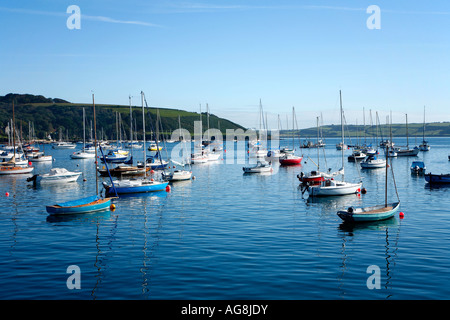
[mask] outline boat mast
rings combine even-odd
[[[406,148],[407,146],[407,150],[409,150],[409,144],[408,129],[408,117],[406,113],[406,132],[407,144]]]
[[[98,164],[97,157],[97,142],[96,123],[96,119],[95,104],[94,93],[92,94],[93,106],[94,124],[94,137],[95,155],[95,167],[96,185],[96,194],[98,197],[98,183],[97,164]]]
[[[341,89],[340,91],[340,105],[341,121],[341,125],[342,143],[341,151],[342,159],[342,168],[344,168],[344,145],[345,147],[344,138],[344,134],[343,117],[342,100]],[[342,174],[342,181],[344,181],[344,171]]]
[[[13,137],[12,142],[13,140],[13,145],[14,163],[16,159],[15,156],[15,121],[14,104],[14,98],[12,102],[13,117],[12,122],[13,120],[12,124],[13,130]]]
[[[386,144],[386,164],[385,181],[385,207],[387,207],[387,185],[388,167],[389,166],[388,164],[389,146],[389,144]],[[390,121],[390,130],[391,144],[392,142],[392,116],[391,114]]]
[[[85,150],[85,109],[83,106],[83,152],[87,152]]]
[[[317,119],[317,149],[318,161],[317,166],[319,172],[320,169],[320,158],[319,141],[319,117],[315,118]]]
[[[144,179],[146,176],[146,147],[145,130],[145,121],[144,104],[144,94],[142,90],[141,93],[142,110],[143,116],[143,146],[144,164]]]
[[[294,107],[293,105],[292,112],[293,118],[292,123],[293,125],[292,126],[293,130],[292,135],[292,141],[293,151],[295,150],[294,137],[294,119],[295,121],[294,116]]]
[[[423,124],[423,145],[425,142],[425,105],[424,107],[424,115],[423,119],[424,117]]]
[[[129,95],[130,113],[130,143],[131,153],[131,157],[133,157],[133,125],[132,127],[133,122],[132,115],[132,110],[131,95]]]

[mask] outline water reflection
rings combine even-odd
[[[111,219],[111,210],[105,210],[105,211],[89,213],[68,214],[62,215],[48,215],[46,219],[47,223],[53,223],[74,222],[78,222],[83,223],[95,221],[96,222],[103,220],[108,221]]]
[[[342,242],[341,249],[342,262],[340,266],[341,270],[339,281],[340,296],[344,297],[346,294],[344,287],[346,273],[351,266],[349,265],[352,261],[351,257],[355,254],[351,251],[352,247],[359,244],[354,242],[354,240],[359,238],[360,232],[362,236],[368,231],[374,231],[379,235],[383,234],[384,241],[383,245],[384,249],[384,256],[385,266],[379,266],[381,271],[385,270],[385,276],[380,277],[384,284],[383,289],[386,294],[385,299],[390,299],[392,296],[392,284],[391,282],[397,257],[400,228],[400,222],[394,217],[390,219],[382,221],[365,223],[352,223],[344,222],[340,224],[338,228],[339,230],[338,234],[341,238]],[[376,250],[378,246],[376,243],[372,245],[372,250]],[[346,252],[350,249],[350,253]]]

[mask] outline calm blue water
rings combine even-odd
[[[422,177],[411,176],[409,168],[413,158],[392,159],[404,219],[396,217],[388,221],[349,228],[342,223],[335,211],[350,206],[384,203],[384,169],[360,172],[368,194],[311,201],[306,193],[302,195],[296,175],[301,171],[312,170],[317,159],[317,149],[303,150],[305,162],[301,167],[280,168],[274,175],[242,175],[242,164],[227,164],[223,161],[192,166],[196,180],[172,184],[172,191],[125,197],[115,200],[115,211],[50,219],[44,206],[89,195],[96,191],[93,160],[71,160],[68,155],[74,150],[52,150],[45,148],[56,160],[50,164],[35,164],[36,172],[46,173],[52,167],[63,167],[84,172],[78,182],[61,186],[34,187],[26,181],[27,176],[0,176],[0,299],[283,299],[290,300],[313,299],[450,299],[450,216],[450,188],[428,189]],[[428,172],[450,173],[449,150],[450,138],[430,138],[431,152],[421,152],[417,158],[425,160]],[[320,167],[338,169],[341,165],[340,151],[335,149],[336,139],[327,139],[325,159],[321,150]],[[81,289],[69,290],[65,283],[70,275],[66,271],[69,265],[77,265],[81,271]],[[380,289],[368,289],[366,282],[370,275],[366,271],[371,264],[380,267]],[[345,158],[346,180],[359,179],[356,165]],[[391,182],[388,194],[391,200],[397,199]],[[402,139],[398,138],[394,142],[402,145]]]

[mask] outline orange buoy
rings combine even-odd
[[[171,190],[171,188],[168,184],[166,187],[166,192],[170,192]]]
[[[400,219],[403,219],[404,218],[404,214],[405,213],[401,212],[399,214]]]
[[[110,208],[113,212],[114,211],[116,207],[114,206],[116,205],[112,204],[111,203]]]
[[[9,193],[7,191],[5,194],[6,197],[9,197]]]

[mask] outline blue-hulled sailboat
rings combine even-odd
[[[104,186],[106,192],[106,196],[110,196],[116,192],[118,195],[123,194],[138,193],[149,192],[162,191],[166,189],[168,182],[166,181],[156,181],[147,177],[146,174],[146,169],[147,165],[145,160],[144,163],[144,178],[140,179],[127,179],[117,180],[113,182],[109,186],[107,183],[103,183],[103,188]],[[141,90],[142,107],[143,119],[143,130],[144,134],[143,141],[145,147],[145,122],[144,101],[145,99],[144,94]],[[146,159],[146,152],[147,148],[143,147],[144,159]]]
[[[46,211],[51,215],[75,214],[84,213],[89,213],[101,211],[105,210],[109,210],[111,206],[111,201],[112,197],[100,197],[98,194],[98,177],[96,173],[96,193],[95,195],[79,199],[61,203],[59,203],[50,206],[46,206]],[[93,101],[94,123],[94,127],[95,145],[97,145],[96,127],[95,108],[95,104],[94,95],[92,95]],[[97,160],[97,148],[95,151],[95,157]],[[97,161],[95,161],[95,166],[97,166]],[[112,184],[113,189],[115,184]]]

